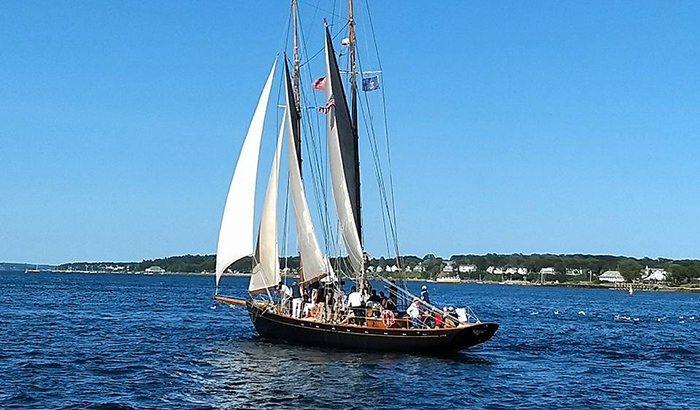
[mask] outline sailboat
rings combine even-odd
[[[352,0],[348,1],[347,38],[342,40],[349,69],[341,72],[329,25],[324,23],[325,76],[314,82],[314,89],[325,91],[322,105],[316,110],[320,118],[325,117],[326,145],[325,156],[332,193],[327,201],[334,210],[333,218],[342,254],[330,256],[331,249],[320,245],[302,177],[302,112],[306,112],[301,101],[297,36],[297,0],[292,0],[294,44],[293,69],[289,70],[289,63],[285,55],[282,64],[275,58],[264,85],[238,158],[227,196],[218,239],[216,266],[216,301],[245,307],[258,334],[266,338],[297,344],[365,350],[445,353],[457,351],[489,341],[498,329],[497,323],[481,322],[470,308],[437,307],[412,295],[403,282],[393,282],[380,276],[368,277],[366,253],[364,249],[360,182],[357,83],[358,72],[355,51],[356,34]],[[287,181],[300,260],[299,289],[307,288],[305,314],[290,306],[290,298],[300,299],[298,294],[288,294],[280,266],[278,208],[281,163],[285,155],[288,170]],[[284,95],[279,107],[283,108],[256,236],[255,231],[255,200],[261,141],[274,78],[281,66]],[[252,271],[246,300],[219,295],[219,283],[224,272],[234,263],[247,256],[252,256]],[[390,295],[379,303],[370,297],[371,283],[385,285]],[[363,79],[363,91],[377,88],[376,78]],[[344,295],[348,291],[345,280],[355,284],[346,301]],[[286,156],[282,151],[286,139]],[[323,229],[324,234],[333,229]]]

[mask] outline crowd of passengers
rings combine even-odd
[[[368,319],[382,320],[389,327],[395,324],[396,319],[403,318],[411,328],[437,328],[457,326],[461,318],[453,307],[445,307],[442,311],[432,308],[428,291],[426,286],[422,286],[420,297],[415,297],[405,311],[398,311],[399,291],[394,283],[389,285],[387,296],[382,290],[378,293],[366,280],[363,293],[354,285],[346,295],[343,280],[338,287],[331,283],[316,282],[304,288],[295,281],[290,287],[283,282],[279,283],[276,294],[280,313],[287,316],[316,320],[327,323],[343,324],[366,325]]]

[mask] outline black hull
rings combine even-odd
[[[281,340],[289,343],[296,344],[368,351],[417,352],[435,354],[453,353],[488,341],[495,333],[499,326],[495,323],[479,323],[457,328],[425,329],[376,328],[347,325],[336,325],[299,319],[278,315],[248,301],[246,305],[253,324],[260,335],[267,338]]]

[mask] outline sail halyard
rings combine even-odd
[[[238,260],[253,253],[254,217],[255,190],[260,146],[272,83],[277,63],[276,57],[262,91],[239,156],[228,192],[221,223],[217,247],[215,279],[217,288],[224,272],[229,266]]]
[[[251,294],[263,291],[275,286],[280,282],[279,253],[278,247],[277,210],[277,204],[279,180],[279,171],[282,142],[286,128],[285,113],[279,132],[274,159],[271,169],[263,205],[253,269],[248,289]]]
[[[343,86],[328,27],[326,27],[326,94],[328,149],[332,186],[334,201],[341,227],[341,233],[351,265],[357,274],[362,274],[364,260],[362,246],[360,238],[361,225],[360,221],[359,172],[359,166],[356,137],[347,103]]]
[[[300,164],[297,160],[298,156],[297,145],[292,141],[297,139],[296,136],[288,140],[289,181],[291,198],[294,211],[301,265],[303,269],[302,282],[310,282],[320,279],[331,272],[330,264],[320,248],[315,232],[301,176],[301,169]],[[294,95],[288,67],[285,60],[285,78],[286,118],[287,132],[293,135],[301,129],[294,126]]]

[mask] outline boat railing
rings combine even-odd
[[[411,302],[413,298],[417,298],[417,296],[411,293],[407,290],[399,287],[395,287],[395,290],[399,292],[404,299]],[[480,321],[474,312],[469,306],[465,306],[464,308],[467,314],[467,323],[471,323],[470,318],[474,318],[476,323],[480,323]],[[440,313],[442,316],[445,312],[432,304],[421,300],[421,304],[426,307],[434,313]],[[383,277],[379,277],[382,281],[389,285],[393,285],[393,283],[387,279]]]

